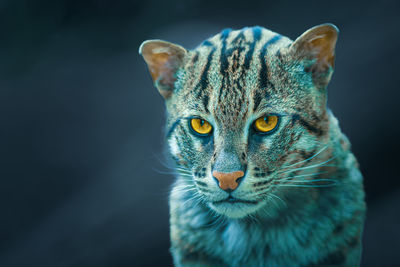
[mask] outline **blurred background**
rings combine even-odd
[[[169,254],[168,192],[174,177],[164,173],[163,139],[164,107],[162,99],[154,88],[144,62],[138,54],[138,48],[143,40],[157,38],[175,42],[192,49],[203,40],[227,27],[236,28],[255,25],[263,26],[293,39],[312,26],[326,22],[335,23],[341,31],[337,47],[336,70],[329,88],[329,105],[339,119],[343,131],[349,137],[365,178],[366,199],[369,207],[364,236],[363,266],[387,266],[400,265],[400,177],[398,169],[400,128],[399,123],[400,2],[396,0],[370,1],[342,1],[232,0],[228,1],[172,0],[163,1],[59,0],[12,0],[0,2],[0,260],[0,266],[168,266],[173,263]]]

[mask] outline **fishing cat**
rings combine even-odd
[[[365,210],[362,177],[348,140],[341,132],[337,120],[327,106],[327,87],[334,68],[335,48],[338,32],[333,24],[323,24],[310,29],[293,41],[288,38],[261,27],[253,27],[236,30],[227,29],[205,41],[192,51],[178,45],[159,40],[144,41],[139,50],[147,65],[156,87],[165,100],[167,110],[166,137],[176,168],[177,178],[170,195],[171,252],[176,266],[359,266],[361,251],[361,240]]]

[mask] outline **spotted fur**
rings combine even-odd
[[[326,105],[327,94],[326,89],[333,71],[333,65],[318,64],[316,56],[294,47],[298,44],[288,38],[260,27],[252,27],[239,30],[227,29],[200,44],[196,49],[184,52],[180,47],[173,49],[180,55],[173,58],[177,61],[164,71],[173,73],[173,85],[164,86],[165,77],[155,79],[156,85],[160,90],[170,90],[166,97],[167,115],[166,137],[172,156],[176,163],[177,178],[170,196],[171,249],[175,266],[359,266],[361,251],[361,239],[365,209],[362,177],[348,140],[341,132],[336,119]],[[217,165],[227,172],[239,169],[244,170],[245,176],[237,189],[229,194],[248,203],[218,203],[228,197],[228,193],[220,189],[212,173]],[[264,135],[254,131],[253,123],[257,118],[270,114],[279,115],[280,122],[276,130],[270,134]],[[196,135],[190,127],[189,120],[194,117],[205,118],[213,127],[213,133],[206,137]],[[145,57],[151,71],[150,57]]]

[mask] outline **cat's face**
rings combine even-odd
[[[294,43],[287,38],[267,30],[257,27],[234,31],[226,30],[206,41],[193,51],[187,51],[180,47],[169,43],[154,41],[141,47],[143,54],[158,88],[166,100],[168,114],[167,125],[167,139],[171,153],[176,162],[182,181],[186,186],[186,193],[189,192],[218,213],[233,218],[238,218],[246,216],[269,204],[271,198],[276,198],[276,192],[281,188],[276,185],[288,178],[292,172],[287,172],[289,166],[312,155],[320,146],[320,140],[326,135],[327,127],[325,121],[326,111],[325,107],[326,97],[325,88],[331,75],[333,62],[333,49],[325,46],[309,56],[306,49],[315,49],[309,43],[315,44],[315,38],[326,38],[333,47],[336,40],[336,29],[328,24],[313,29],[318,35],[307,32]],[[316,47],[320,48],[321,44],[317,42]]]

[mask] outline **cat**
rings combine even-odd
[[[165,100],[167,113],[166,138],[175,167],[177,177],[170,195],[170,223],[171,251],[175,266],[359,266],[361,256],[361,240],[366,207],[364,200],[363,179],[356,159],[350,150],[350,142],[339,128],[338,121],[327,107],[327,87],[333,72],[338,28],[331,24],[323,24],[309,29],[294,41],[279,34],[258,26],[236,30],[226,29],[205,41],[192,51],[163,40],[149,40],[142,43],[139,52],[144,58],[156,87]]]

